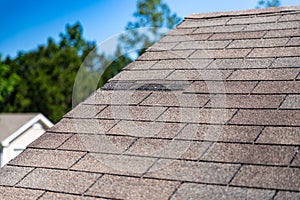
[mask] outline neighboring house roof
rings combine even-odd
[[[51,122],[43,115],[39,113],[1,113],[0,116],[0,141],[3,146],[7,145],[8,143],[17,137],[29,128],[39,121],[47,127],[49,128],[49,127],[53,126],[52,122]]]
[[[132,199],[300,199],[300,75],[300,31],[299,27],[300,6],[291,7],[221,13],[195,14],[189,16],[166,36],[104,86],[66,115],[62,120],[29,146],[27,150],[0,170],[0,194],[5,198],[31,197],[33,199],[90,199],[103,198]]]

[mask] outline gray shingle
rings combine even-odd
[[[118,91],[116,90],[112,91],[102,90],[98,90],[92,95],[83,102],[85,104],[99,104],[118,105],[135,105],[141,102],[144,98],[150,94],[150,92],[144,91]]]
[[[115,153],[121,153],[126,149],[134,142],[134,138],[123,136],[116,136],[98,135],[94,135],[76,134],[63,144],[59,149],[64,150],[85,151],[94,152]]]
[[[168,35],[164,37],[159,41],[162,42],[166,42],[164,43],[173,42],[180,42],[189,41],[206,40],[213,34],[209,33],[204,33],[206,34],[201,34],[185,35]]]
[[[176,122],[197,123],[202,123],[221,124],[225,124],[233,115],[236,111],[235,109],[210,109],[202,108],[204,109],[194,108],[169,108],[168,110],[161,115],[158,119],[158,121]]]
[[[102,106],[88,105],[80,104],[78,105],[64,116],[64,117],[75,118],[92,118],[96,116],[96,114],[97,114],[105,108],[107,106]]]
[[[237,113],[229,123],[232,124],[239,124],[260,125],[276,125],[297,126],[299,125],[300,115],[300,110],[295,110],[291,111],[287,110],[239,110]]]
[[[256,39],[263,38],[263,36],[267,33],[264,31],[252,31],[248,32],[234,32],[229,34],[227,33],[216,33],[209,37],[209,40],[220,40],[237,39]]]
[[[223,25],[230,19],[228,18],[222,18],[218,19],[213,19],[205,20],[207,19],[199,20],[194,20],[188,19],[184,21],[177,27],[182,28],[199,27],[214,26],[218,26]]]
[[[294,13],[296,14],[287,14],[282,16],[279,20],[280,21],[299,21],[300,19],[300,14],[298,13]]]
[[[281,38],[279,39],[251,39],[239,40],[235,40],[231,43],[230,44],[227,48],[251,48],[264,47],[268,47],[285,46],[288,40],[288,38]]]
[[[300,67],[300,57],[288,57],[286,58],[278,58],[272,63],[271,67],[273,68],[277,68],[277,67],[281,68],[286,67]]]
[[[291,165],[294,166],[300,167],[300,155],[299,150],[298,150],[296,155]]]
[[[114,78],[110,79],[116,81],[121,80],[125,81],[124,80],[128,81],[133,80],[155,80],[164,79],[167,75],[171,73],[172,70],[150,70],[144,71],[146,70],[141,70],[139,71],[124,71],[124,72],[117,75]]]
[[[256,86],[257,82],[253,81],[228,81],[224,82],[220,81],[219,82],[207,81],[196,81],[183,92],[185,92],[189,93],[214,94],[233,94],[231,93],[240,94],[247,94],[251,92],[254,88]]]
[[[51,200],[55,199],[72,200],[97,200],[101,199],[99,200],[104,200],[104,198],[100,198],[88,197],[80,195],[74,195],[61,193],[47,192],[39,199],[44,200]]]
[[[246,165],[241,168],[241,169],[232,181],[232,185],[244,186],[251,187],[258,187],[274,189],[286,189],[295,190],[299,191],[300,185],[300,178],[299,180],[300,173],[300,169],[298,168],[271,167],[262,166]]]
[[[200,199],[206,200],[217,199],[246,199],[250,200],[265,199],[271,199],[275,192],[274,190],[264,190],[244,188],[234,187],[223,186],[209,185],[201,184],[187,183],[183,183],[172,197],[171,200],[177,200]]]
[[[198,81],[203,80],[224,80],[234,71],[230,70],[195,70],[191,69],[189,70],[176,70],[165,79],[170,80],[184,80],[191,81],[196,80]]]
[[[65,192],[70,193],[81,194],[85,191],[102,175],[96,174],[80,172],[68,171],[62,170],[46,169],[38,168],[34,170],[19,183],[18,186],[32,188],[49,190],[59,192]]]
[[[247,69],[245,70],[238,70],[234,71],[230,77],[229,76],[228,80],[275,80],[293,80],[296,78],[300,71],[300,69]]]
[[[54,133],[50,133],[46,132],[36,140],[29,145],[28,147],[42,148],[45,149],[55,149],[59,147],[62,144],[69,138],[73,135],[71,134],[66,134]]]
[[[240,163],[272,165],[288,165],[290,161],[293,157],[296,151],[296,147],[276,146],[265,145],[241,144],[216,143],[218,144],[213,144],[209,151],[200,159],[202,160],[219,162]]]
[[[163,113],[166,109],[167,108],[161,107],[157,107],[137,106],[109,106],[96,116],[99,118],[114,119],[119,119],[138,120],[154,120]]]
[[[187,35],[192,33],[196,28],[179,28],[178,27],[174,28],[175,29],[169,31],[168,34],[169,35]]]
[[[36,199],[43,194],[43,191],[37,190],[25,189],[21,188],[5,187],[0,186],[0,199],[7,200],[24,199]]]
[[[291,38],[287,44],[287,46],[299,46],[300,44],[300,37],[294,37],[292,38]]]
[[[295,109],[300,109],[300,95],[288,95],[280,107],[280,108]]]
[[[80,152],[73,152],[54,150],[48,150],[32,149],[28,149],[23,152],[20,156],[11,161],[11,164],[22,166],[36,167],[57,168],[67,169],[70,167],[84,155],[86,153]]]
[[[143,156],[159,157],[164,158],[178,158],[198,160],[201,156],[208,148],[210,144],[210,143],[203,142],[205,143],[197,142],[184,141],[174,140],[152,139],[138,139],[126,152],[127,154]]]
[[[201,125],[191,124],[187,126],[177,135],[179,136],[175,137],[179,139],[192,140],[201,140],[212,141],[235,142],[254,142],[254,141],[262,130],[262,127],[258,126],[233,126],[225,125],[227,126],[213,125]]]
[[[146,61],[168,59],[183,59],[188,57],[194,50],[178,50],[176,51],[164,51],[163,53],[159,52],[146,52],[139,57],[138,60],[144,60]]]
[[[208,58],[243,58],[247,56],[251,50],[249,49],[227,49],[225,50],[196,50],[189,58],[195,59]]]
[[[253,49],[253,50],[247,57],[253,58],[268,57],[270,58],[275,57],[289,57],[300,56],[300,53],[298,47],[275,47],[273,48],[257,48]]]
[[[139,157],[134,156],[116,155],[107,154],[93,153],[89,153],[77,163],[71,169],[89,172],[93,172],[104,173],[114,174],[131,175],[140,176],[148,170],[148,169],[156,160],[155,158]]]
[[[299,145],[300,143],[300,128],[298,127],[266,127],[258,138],[257,143],[276,144]]]
[[[135,61],[137,62],[133,62],[128,65],[123,69],[125,70],[144,70],[148,69],[156,63],[158,61]]]
[[[144,100],[141,104],[142,105],[155,106],[166,106],[191,107],[202,107],[207,103],[210,98],[210,96],[205,94],[183,94],[180,92],[154,92]]]
[[[177,59],[175,60],[162,60],[157,62],[151,69],[202,69],[207,67],[213,60],[211,59],[199,59],[195,60],[191,59]]]
[[[280,22],[276,23],[268,23],[252,24],[248,25],[244,30],[245,31],[255,31],[266,30],[283,29],[288,29],[299,28],[299,22]]]
[[[195,30],[193,33],[225,33],[238,32],[244,29],[245,27],[245,25],[231,25],[229,26],[219,26],[205,27],[201,27]]]
[[[174,49],[179,49],[177,50],[186,49],[221,49],[226,47],[230,42],[230,40],[225,40],[221,41],[196,41],[182,42],[175,46]]]
[[[300,81],[263,81],[258,84],[253,91],[254,94],[297,94],[300,90]]]
[[[116,123],[114,120],[108,120],[88,119],[71,119],[63,118],[63,119],[50,129],[49,130],[49,131],[62,133],[94,133],[98,134],[106,132],[109,129]]]
[[[217,59],[208,66],[208,69],[243,69],[260,68],[264,69],[269,67],[271,64],[273,60],[273,59],[268,58],[254,59],[244,58],[246,59]]]
[[[160,42],[156,43],[149,47],[146,51],[169,51],[173,49],[177,44],[176,42],[172,43],[171,42],[169,43],[158,43]]]
[[[118,176],[105,175],[85,193],[94,196],[102,196],[107,198],[130,199],[167,199],[178,186],[180,182],[173,182],[169,181],[148,179],[142,178],[138,178]]]
[[[274,15],[276,16],[265,16],[259,17],[261,16],[256,16],[252,17],[254,16],[239,18],[234,18],[232,19],[228,22],[226,23],[231,25],[234,24],[247,24],[264,23],[271,22],[275,22],[281,17],[278,15]]]
[[[2,168],[1,167],[0,175],[1,179],[0,180],[0,185],[9,186],[13,186],[16,184],[29,173],[34,169],[30,167],[25,167],[7,166],[7,165]]]
[[[269,30],[265,36],[263,37],[267,38],[280,37],[284,37],[299,36],[300,33],[300,29],[298,28],[294,28],[296,29],[291,29],[275,30]]]
[[[278,108],[285,97],[285,95],[240,95],[222,94],[224,95],[218,94],[220,95],[215,95],[208,103],[205,107],[218,108],[274,108]]]
[[[233,176],[240,166],[236,164],[227,164],[213,163],[201,162],[185,161],[171,160],[167,160],[161,159],[146,173],[145,177],[150,177],[162,179],[167,179],[185,181],[189,181],[205,183],[212,183],[227,184]]]
[[[178,132],[183,128],[184,124],[182,123],[173,123],[155,122],[151,122],[131,121],[121,121],[115,125],[108,133],[108,134],[119,135],[125,135],[137,137],[142,137],[163,138],[172,138],[177,135]]]
[[[300,192],[293,192],[279,191],[275,197],[274,200],[278,200],[289,199],[299,199],[300,197]]]

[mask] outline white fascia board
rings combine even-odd
[[[44,116],[44,115],[40,113],[35,116],[35,117],[30,120],[16,131],[8,137],[1,143],[3,147],[8,146],[11,141],[12,141],[28,129],[37,122],[40,121],[45,124],[49,128],[53,126],[53,123]]]

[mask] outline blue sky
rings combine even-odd
[[[66,23],[72,24],[78,21],[84,26],[84,37],[89,40],[93,40],[99,43],[104,40],[123,31],[128,21],[132,19],[132,14],[136,8],[136,0],[86,0],[82,1],[78,0],[38,0],[40,1],[32,0],[21,1],[13,0],[0,0],[0,26],[2,30],[0,33],[0,52],[3,56],[8,55],[15,56],[17,51],[21,50],[25,51],[36,48],[40,44],[44,44],[49,36],[58,39],[58,34],[64,31]],[[258,0],[211,0],[207,1],[203,0],[163,0],[170,6],[171,10],[181,17],[187,16],[192,13],[198,13],[220,11],[226,11],[248,9],[255,8]],[[300,0],[281,0],[281,6],[300,5]]]

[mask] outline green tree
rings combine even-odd
[[[21,80],[20,82],[15,81],[17,76],[12,76],[9,89],[5,94],[7,97],[0,101],[0,112],[41,112],[51,119],[53,122],[57,122],[62,116],[72,108],[72,95],[75,78],[78,83],[79,87],[77,88],[81,93],[74,98],[75,105],[85,99],[95,88],[90,87],[91,83],[98,83],[99,87],[106,83],[107,80],[114,76],[133,60],[132,56],[125,53],[133,49],[149,46],[161,38],[163,34],[159,28],[172,28],[181,20],[176,14],[172,13],[167,5],[160,0],[138,0],[137,5],[137,10],[134,14],[135,21],[128,23],[125,29],[133,31],[119,38],[119,44],[114,55],[106,55],[93,50],[97,47],[94,42],[86,41],[83,37],[83,27],[78,23],[71,25],[67,25],[65,33],[61,33],[59,41],[49,38],[45,45],[40,45],[37,49],[27,52],[19,52],[15,59],[8,58],[3,62],[7,65],[0,67],[1,77],[8,77],[8,71],[6,66],[10,66],[9,74],[17,74]],[[152,27],[150,34],[136,31],[135,28]],[[101,66],[108,66],[106,69],[100,69],[95,67],[95,63]],[[87,55],[92,52],[95,54],[90,60],[86,59]],[[76,78],[76,75],[79,69],[82,76]],[[81,69],[80,66],[84,62],[85,68]],[[99,75],[104,71],[103,74],[99,81]],[[11,89],[11,85],[15,85],[14,90]],[[143,50],[137,52],[139,56]],[[3,84],[0,79],[0,88],[2,83]]]
[[[181,20],[176,14],[177,13],[172,13],[168,5],[161,0],[137,0],[137,9],[134,13],[133,16],[135,20],[130,22],[126,25],[125,30],[128,31],[126,35],[122,35],[119,40],[120,42],[119,47],[128,51],[135,49],[140,49],[137,55],[140,55],[146,50],[142,47],[148,47],[160,39],[166,32],[161,30],[165,29],[166,30],[174,28],[174,26],[178,24]],[[146,27],[150,28],[145,32],[135,29],[140,28],[144,28]]]
[[[100,87],[104,85],[107,81],[118,73],[127,65],[133,61],[136,57],[141,55],[146,50],[144,49],[148,47],[159,40],[168,30],[173,28],[177,24],[182,20],[174,13],[172,13],[168,5],[161,0],[137,0],[137,6],[136,11],[133,13],[134,21],[128,22],[125,28],[126,32],[119,37],[119,42],[116,49],[114,55],[106,56],[104,60],[111,64],[107,67],[102,75],[98,85]],[[145,31],[137,30],[139,28],[146,28]]]
[[[90,51],[95,48],[95,43],[83,40],[83,27],[78,23],[75,24],[66,26],[66,32],[61,34],[58,42],[55,42],[53,38],[49,38],[47,44],[40,46],[35,50],[24,53],[20,52],[14,60],[6,59],[6,63],[11,66],[14,71],[21,77],[22,81],[17,86],[15,91],[5,103],[7,106],[1,111],[14,112],[41,112],[51,119],[53,122],[57,122],[62,116],[72,108],[72,94],[73,86],[76,74],[83,60]]]
[[[271,7],[279,7],[280,5],[280,1],[278,0],[260,0],[258,3],[257,9],[258,8],[259,8],[266,7],[264,8]]]
[[[16,74],[11,72],[11,70],[9,66],[4,64],[1,60],[1,55],[0,58],[0,109],[6,105],[2,104],[6,101],[14,90],[16,85],[17,85],[20,80],[20,77]]]

